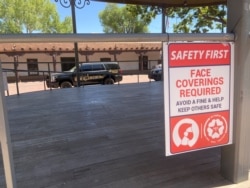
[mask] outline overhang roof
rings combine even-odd
[[[159,42],[104,42],[106,43],[100,42],[93,42],[89,43],[78,43],[78,48],[79,52],[89,51],[87,52],[96,51],[128,51],[132,50],[133,51],[140,50],[153,51],[157,51],[161,50],[161,43]],[[56,52],[68,52],[72,53],[74,50],[74,44],[72,43],[15,43],[13,47],[13,43],[6,43],[4,44],[0,44],[0,53],[13,54],[20,52],[18,53],[32,53],[37,52],[35,53]]]
[[[98,1],[114,3],[129,4],[145,5],[149,5],[165,7],[181,7],[188,6],[192,7],[197,6],[206,6],[211,5],[226,4],[227,2],[227,0],[95,0],[93,1]]]

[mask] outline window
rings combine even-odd
[[[29,76],[34,75],[38,75],[38,63],[37,59],[27,59],[27,63],[28,73]]]
[[[100,58],[100,61],[103,62],[110,62],[111,60],[111,58]]]
[[[83,64],[80,69],[80,71],[92,71],[92,65],[90,64]]]
[[[67,71],[74,67],[75,65],[75,58],[73,57],[62,57],[61,60],[61,70],[63,71]]]
[[[111,70],[115,69],[119,70],[120,68],[118,64],[114,63],[109,63],[111,64],[104,64],[107,70],[113,69]]]
[[[141,56],[143,55],[139,56],[139,70],[148,70],[148,56]]]
[[[103,70],[104,70],[104,68],[103,64],[93,64],[92,67],[94,71]]]

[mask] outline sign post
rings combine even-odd
[[[230,144],[232,143],[233,103],[233,74],[234,70],[233,63],[233,43],[186,43],[163,43],[164,61],[164,96],[165,118],[165,131],[166,155],[173,155],[198,150]]]

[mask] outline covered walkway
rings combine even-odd
[[[130,84],[104,86],[100,85],[77,88],[42,91],[6,97],[8,111],[10,131],[12,142],[17,188],[128,188],[179,188],[186,188],[237,187],[245,188],[250,187],[249,181],[239,185],[234,185],[220,175],[220,148],[211,149],[168,157],[164,157],[164,122],[163,99],[163,82],[150,82],[152,83]],[[5,181],[3,167],[1,161],[0,166],[0,187],[5,188]]]

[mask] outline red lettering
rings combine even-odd
[[[221,93],[221,88],[219,87],[209,87],[205,88],[201,88],[185,89],[181,89],[179,93],[180,93],[180,97],[191,97],[204,96],[213,95],[217,95]]]
[[[211,75],[211,69],[192,69],[190,72],[190,76],[193,78],[194,77],[210,77]]]

